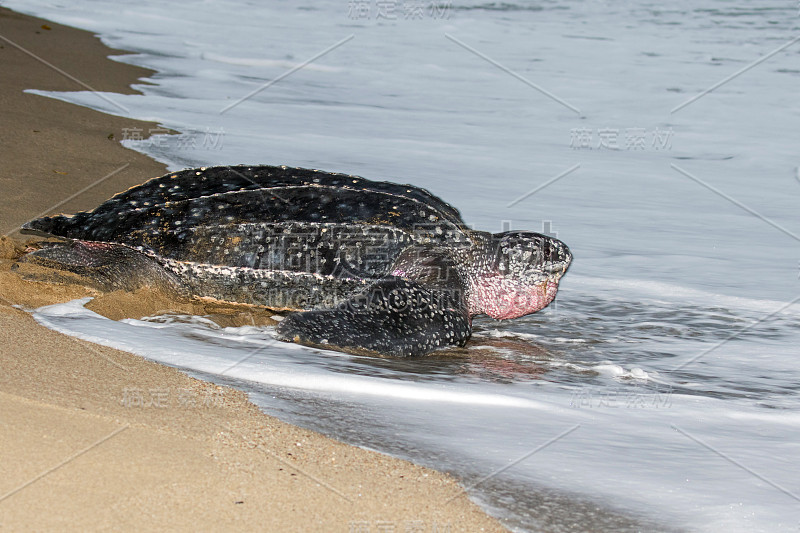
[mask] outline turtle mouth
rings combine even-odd
[[[531,268],[520,276],[521,283],[527,280],[528,285],[536,287],[540,285],[549,285],[553,284],[557,287],[559,281],[565,275],[571,264],[571,256],[564,260],[552,260],[544,262]]]
[[[541,270],[547,277],[547,283],[551,282],[551,280],[557,283],[560,278],[565,274],[569,267],[570,263],[569,261],[561,261],[557,262],[549,262],[542,265]]]

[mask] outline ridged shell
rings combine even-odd
[[[210,283],[212,294],[229,300],[234,283],[240,286],[255,282],[271,291],[291,290],[296,298],[299,285],[308,289],[306,306],[329,304],[356,285],[385,275],[399,252],[413,244],[439,244],[470,247],[470,234],[456,209],[422,188],[306,169],[268,166],[233,166],[183,170],[154,179],[119,194],[89,212],[38,219],[27,224],[25,228],[71,239],[123,244],[156,258],[166,267],[199,288]],[[287,301],[287,294],[274,297]],[[265,277],[264,271],[277,273]]]

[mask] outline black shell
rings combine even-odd
[[[298,310],[331,305],[365,284],[386,275],[399,252],[414,244],[471,245],[471,235],[456,209],[422,188],[306,169],[268,166],[229,166],[185,170],[154,179],[119,194],[89,212],[38,219],[27,224],[24,228],[70,239],[120,244],[138,250],[155,259],[169,272],[176,274],[196,295]]]

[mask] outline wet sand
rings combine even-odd
[[[41,327],[23,310],[85,296],[97,298],[90,307],[110,317],[141,316],[165,309],[212,313],[235,322],[240,311],[180,301],[151,292],[104,294],[80,284],[24,280],[12,267],[27,245],[17,226],[37,216],[90,209],[114,194],[165,172],[163,165],[119,145],[126,131],[162,129],[157,125],[112,116],[24,92],[25,88],[132,93],[131,84],[153,72],[106,59],[116,54],[89,33],[0,9],[0,103],[4,121],[0,133],[0,233],[10,236],[0,238],[0,528],[4,531],[77,530],[434,531],[503,531],[501,525],[470,502],[451,477],[373,452],[349,446],[262,414],[241,392],[207,383],[134,355],[84,342]]]

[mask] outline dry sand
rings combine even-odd
[[[111,317],[142,316],[157,307],[209,311],[198,304],[173,302],[158,294],[105,295],[78,285],[26,281],[10,270],[16,256],[24,251],[24,240],[14,231],[22,222],[46,213],[90,209],[113,194],[164,172],[163,166],[118,144],[125,128],[154,129],[156,125],[106,115],[55,100],[23,93],[23,89],[87,90],[81,83],[100,91],[130,93],[129,84],[152,73],[106,59],[112,52],[89,33],[0,9],[0,99],[3,121],[0,131],[0,231],[14,238],[0,240],[0,511],[0,527],[3,531],[58,530],[156,530],[365,531],[502,531],[500,524],[471,503],[451,477],[409,463],[346,445],[264,415],[239,392],[194,379],[178,371],[121,351],[101,347],[47,330],[12,305],[33,307],[90,295],[98,297],[95,307]],[[220,315],[233,315],[237,311],[216,309]]]

